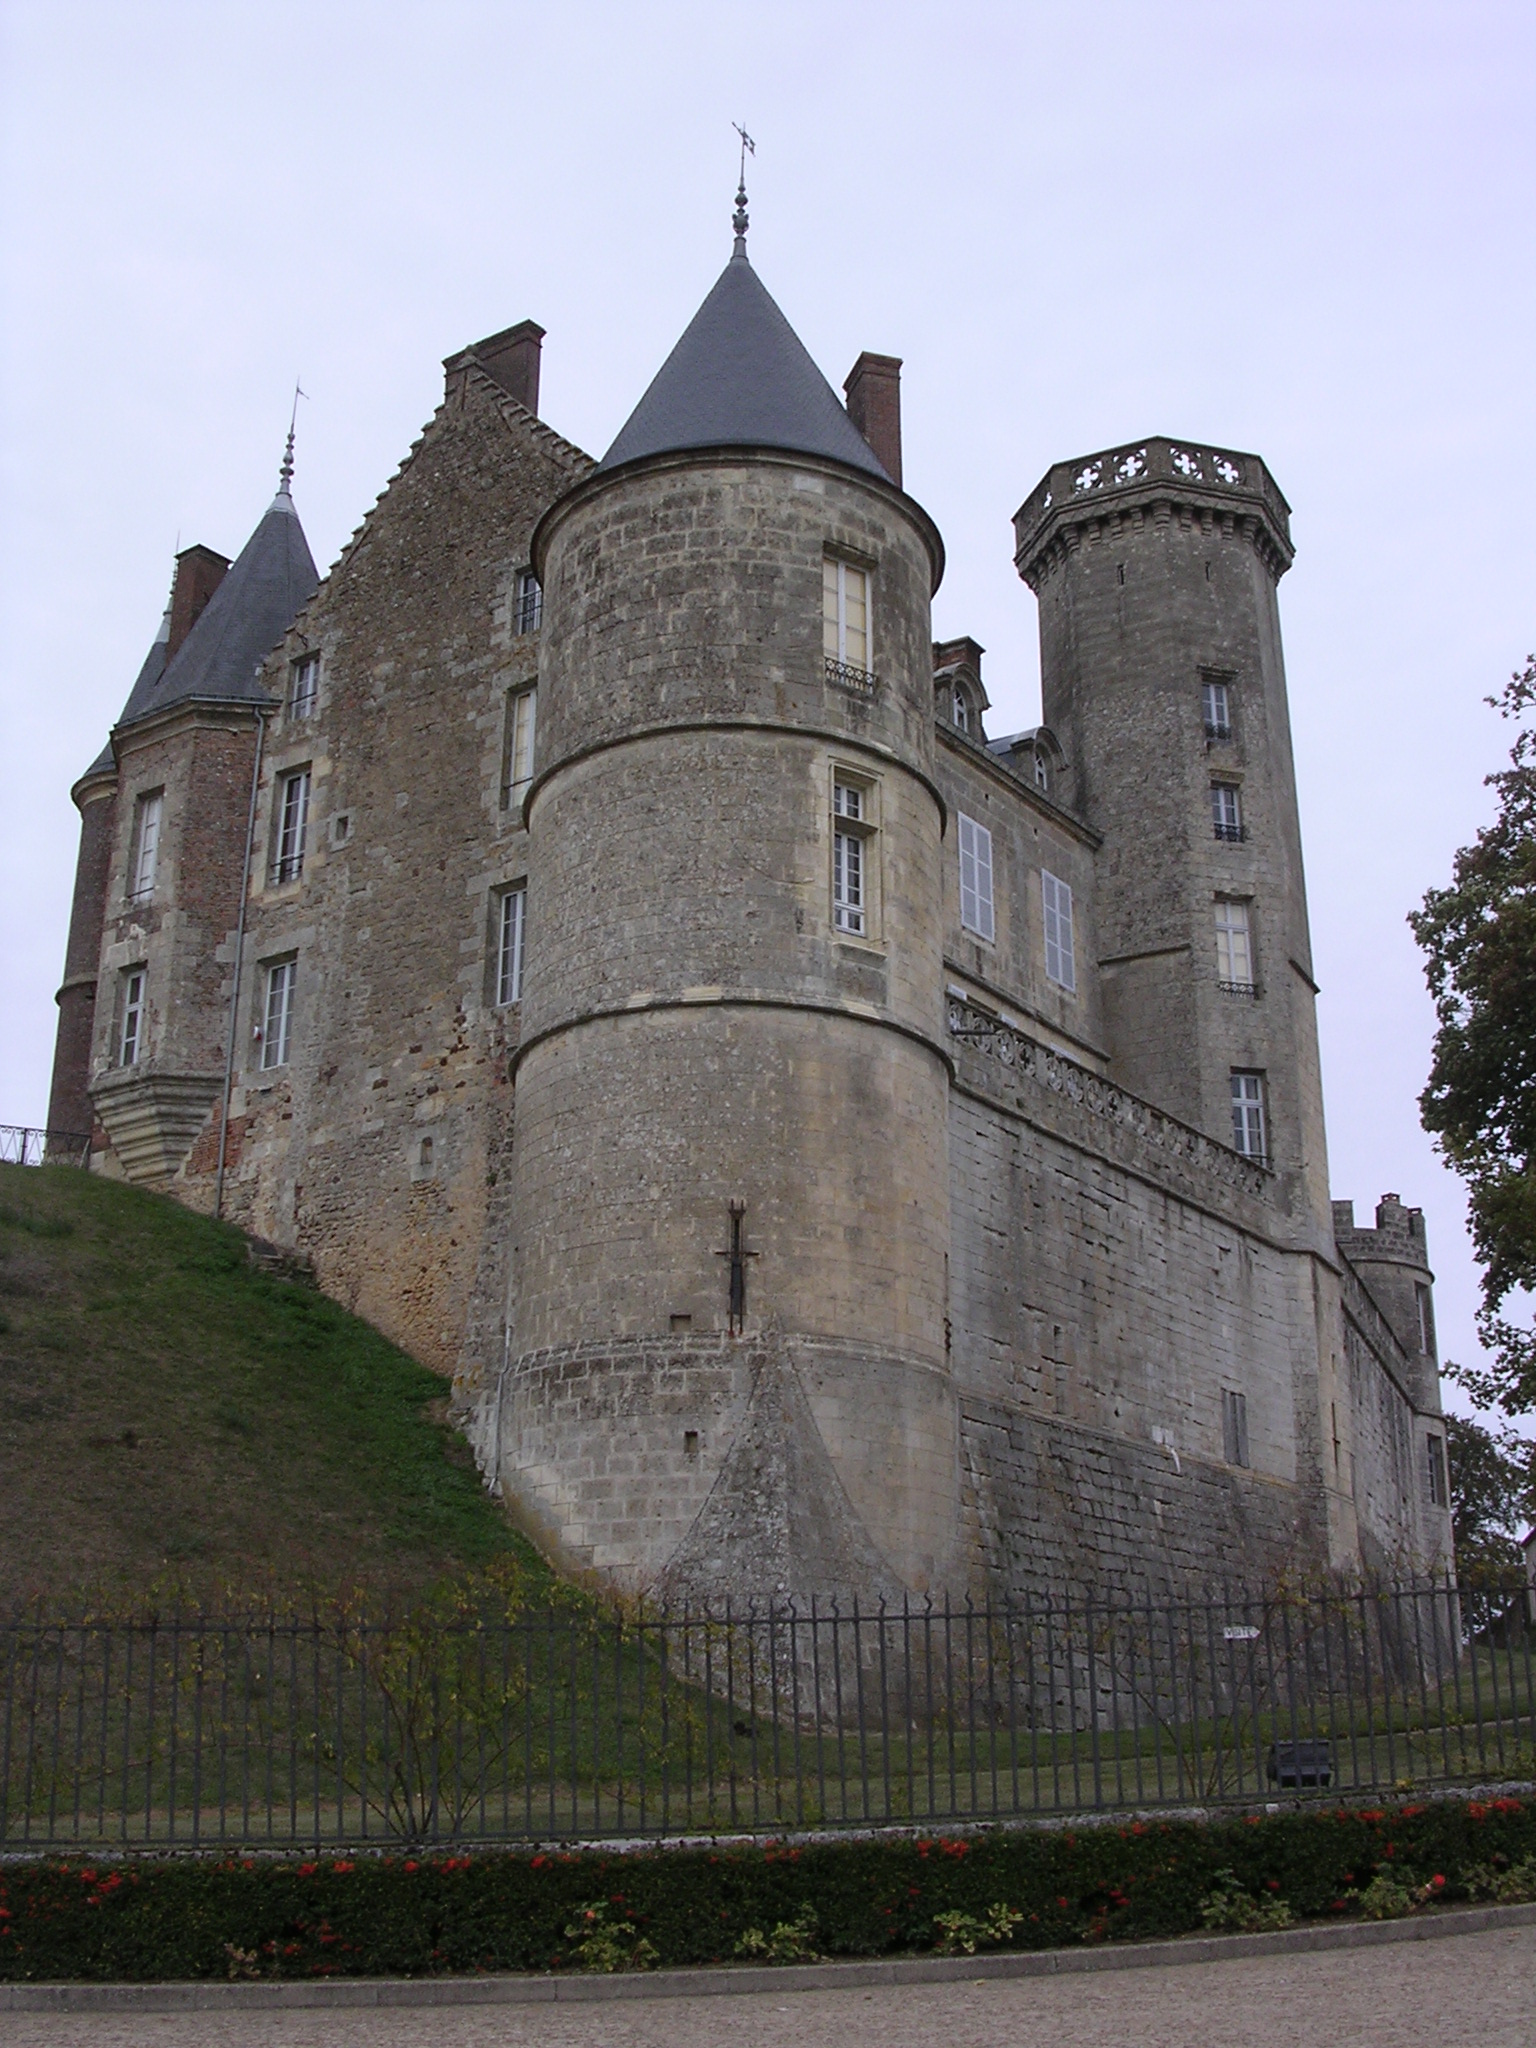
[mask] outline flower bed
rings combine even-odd
[[[1503,1797],[1366,1808],[1313,1809],[1212,1820],[1160,1819],[1073,1828],[996,1829],[963,1836],[904,1836],[626,1851],[329,1854],[296,1860],[240,1855],[17,1861],[0,1865],[0,1981],[296,1978],[664,1967],[728,1962],[742,1956],[786,1961],[920,1951],[958,1952],[1167,1937],[1201,1929],[1399,1912],[1475,1898],[1536,1896],[1536,1799]]]

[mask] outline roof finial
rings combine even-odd
[[[746,236],[749,224],[745,183],[745,157],[750,151],[755,157],[755,142],[741,124],[732,123],[741,140],[740,170],[733,225],[735,239],[733,255],[746,257]]]
[[[284,457],[280,469],[279,496],[291,496],[290,486],[294,470],[294,454],[297,404],[300,397],[308,398],[308,394],[303,393],[298,379],[296,377],[293,403]]]

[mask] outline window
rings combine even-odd
[[[501,893],[496,911],[496,1004],[509,1005],[520,1000],[522,986],[526,913],[526,884],[519,884]]]
[[[269,965],[267,970],[261,1064],[263,1069],[273,1069],[286,1064],[289,1057],[293,1018],[296,978],[296,960],[292,958]]]
[[[1415,1301],[1420,1352],[1433,1355],[1435,1345],[1431,1288],[1423,1283],[1415,1283]]]
[[[1245,903],[1228,899],[1218,899],[1215,906],[1215,926],[1219,986],[1226,992],[1251,996],[1255,991],[1252,950],[1248,907]]]
[[[1239,842],[1246,838],[1241,816],[1239,786],[1232,783],[1213,781],[1210,785],[1210,803],[1214,835],[1217,840]]]
[[[307,767],[282,777],[279,793],[276,854],[271,865],[272,881],[279,884],[295,881],[302,876],[305,856],[310,788],[310,771]]]
[[[1428,1498],[1431,1505],[1443,1509],[1448,1505],[1447,1473],[1443,1438],[1438,1435],[1431,1434],[1426,1437]]]
[[[1042,891],[1045,961],[1047,977],[1065,990],[1075,992],[1075,967],[1072,892],[1070,886],[1042,869]]]
[[[319,653],[309,653],[294,661],[291,667],[289,703],[289,716],[295,720],[309,717],[316,708],[320,667]]]
[[[1049,792],[1049,767],[1044,753],[1036,752],[1033,757],[1033,770],[1035,785],[1041,792]]]
[[[542,588],[536,576],[531,569],[520,572],[516,580],[515,601],[515,631],[521,636],[539,631],[542,617]]]
[[[1224,1452],[1226,1462],[1237,1467],[1248,1468],[1250,1463],[1246,1406],[1246,1395],[1239,1391],[1224,1389],[1222,1393],[1222,1405]]]
[[[961,923],[963,927],[990,943],[995,937],[992,856],[992,836],[989,829],[960,812],[958,819]]]
[[[130,869],[129,897],[132,902],[144,902],[152,896],[156,878],[163,807],[163,791],[153,791],[140,796],[136,805]]]
[[[1268,1163],[1263,1073],[1255,1071],[1233,1069],[1230,1076],[1231,1108],[1234,1150],[1261,1163]]]
[[[830,555],[824,557],[824,652],[827,662],[837,667],[846,667],[867,673],[871,667],[870,652],[868,576],[865,571]]]
[[[1232,733],[1229,684],[1225,681],[1207,678],[1202,682],[1202,701],[1205,736],[1208,740],[1229,740]]]
[[[952,713],[954,726],[962,732],[970,732],[970,714],[968,702],[963,692],[957,689],[952,693]]]
[[[132,968],[123,973],[120,1029],[117,1049],[119,1065],[125,1067],[137,1064],[142,1050],[145,1019],[145,994],[146,974],[143,968]]]
[[[872,832],[872,793],[870,788],[834,773],[832,795],[833,823],[833,857],[832,880],[833,925],[837,931],[867,938],[871,929],[870,879],[870,840]]]
[[[536,721],[536,687],[524,686],[508,692],[507,696],[502,803],[506,809],[518,803],[532,780]]]

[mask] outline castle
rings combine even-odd
[[[1449,1564],[1450,1529],[1424,1220],[1388,1195],[1368,1229],[1329,1196],[1307,917],[1276,592],[1292,556],[1286,502],[1258,457],[1158,437],[1051,467],[1015,516],[1016,566],[1039,602],[1045,725],[991,738],[978,644],[931,639],[942,538],[902,482],[898,360],[864,353],[837,399],[750,265],[740,200],[734,255],[600,463],[538,417],[541,329],[530,320],[450,356],[442,404],[327,578],[317,578],[284,469],[278,494],[234,563],[202,546],[179,553],[167,616],[105,750],[73,790],[83,820],[49,1124],[94,1133],[94,1166],[220,1213],[311,1260],[320,1284],[447,1375],[488,1480],[546,1551],[593,1581],[664,1595],[838,1596],[1076,1584],[1129,1588],[1283,1570]]]

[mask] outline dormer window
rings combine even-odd
[[[1033,771],[1035,786],[1043,793],[1049,793],[1049,769],[1047,761],[1043,753],[1036,751],[1033,757]]]
[[[971,720],[970,707],[964,692],[957,688],[952,692],[952,713],[954,726],[961,732],[969,733],[971,729]]]

